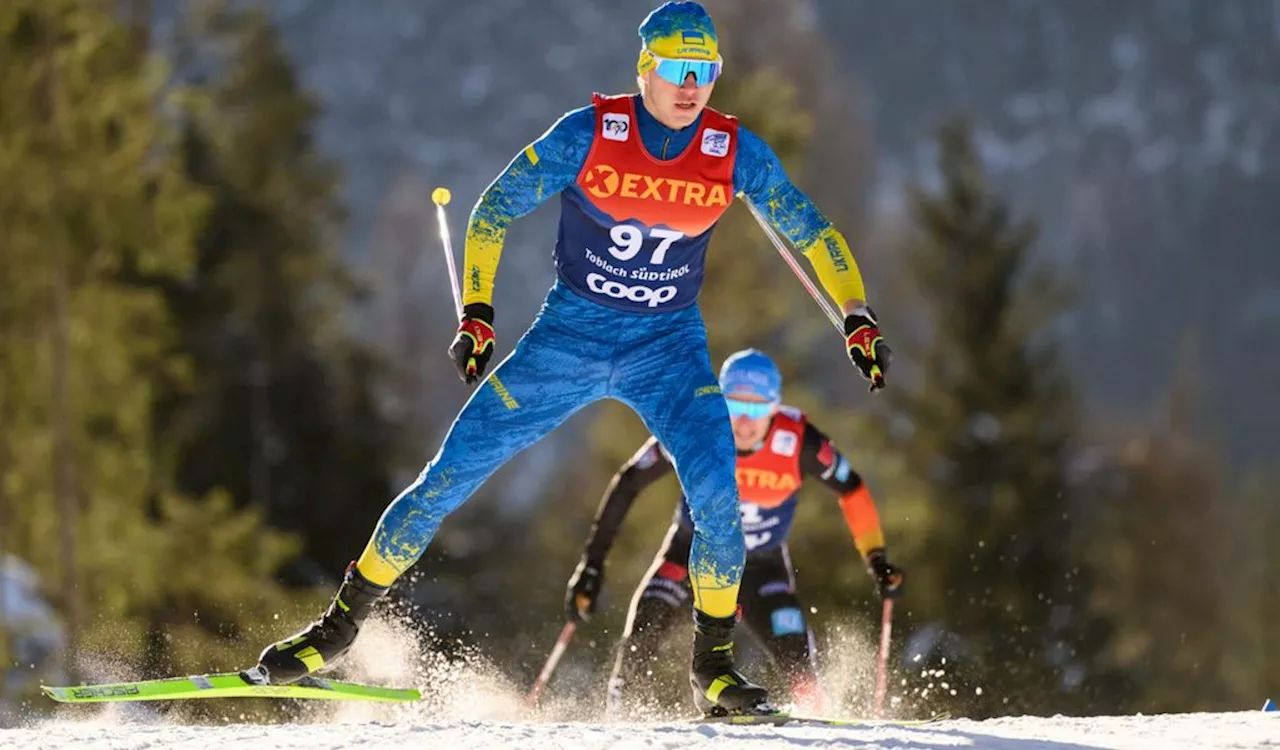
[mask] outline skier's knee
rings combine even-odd
[[[690,497],[690,513],[696,535],[713,544],[730,541],[735,537],[741,538],[741,524],[736,491],[718,493],[701,498],[696,502]]]
[[[669,631],[679,611],[679,607],[656,598],[646,597],[637,602],[634,615],[617,646],[615,661],[614,677],[627,681],[633,680],[637,674],[646,673],[656,658],[664,637]]]
[[[448,476],[450,472],[437,469],[433,460],[423,471],[412,484],[403,491],[396,499],[397,503],[406,503],[414,513],[421,516],[421,523],[437,527],[444,517],[459,507],[466,498],[467,492]]]
[[[787,635],[772,638],[772,649],[775,655],[779,669],[790,680],[804,679],[810,677],[813,673],[813,666],[806,636],[800,635]]]
[[[769,607],[769,633],[766,639],[766,644],[781,671],[791,680],[810,678],[814,670],[814,658],[812,637],[802,611],[798,605],[793,602],[787,602],[779,606]]]
[[[636,603],[635,613],[625,637],[647,646],[661,639],[664,634],[668,632],[688,605],[689,595],[683,586],[663,579],[656,578],[649,585]]]

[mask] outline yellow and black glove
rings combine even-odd
[[[870,308],[864,305],[857,308],[845,318],[844,327],[848,356],[852,362],[871,383],[870,390],[874,391],[885,387],[885,377],[891,356],[891,351],[881,335],[876,318]]]
[[[494,312],[492,306],[482,303],[473,303],[465,306],[455,338],[450,347],[450,354],[461,377],[466,384],[473,384],[482,378],[495,346],[495,333],[493,328]]]

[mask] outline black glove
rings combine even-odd
[[[494,350],[495,333],[492,325],[494,318],[494,310],[489,304],[473,303],[465,306],[455,338],[450,347],[450,355],[454,362],[463,381],[469,385],[481,379]]]
[[[585,623],[596,610],[597,602],[603,583],[603,563],[590,562],[584,559],[577,567],[567,586],[565,601],[565,607],[568,618],[578,624]]]
[[[857,308],[845,318],[844,327],[848,356],[864,377],[871,381],[870,391],[874,391],[885,386],[885,377],[891,357],[891,350],[882,338],[875,316],[869,307],[864,305]]]
[[[883,599],[895,599],[901,595],[904,582],[904,572],[887,561],[886,552],[882,549],[877,549],[870,552],[865,560],[868,573],[876,583],[877,595]]]

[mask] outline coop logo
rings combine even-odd
[[[630,127],[629,116],[625,114],[605,113],[602,119],[602,134],[605,139],[616,141],[626,141],[628,137]]]
[[[658,177],[630,172],[620,173],[609,164],[595,164],[582,178],[582,187],[594,198],[609,198],[615,195],[625,198],[655,201],[703,207],[728,206],[728,192],[723,184],[708,184],[701,182]]]
[[[609,280],[597,273],[589,273],[586,278],[588,287],[592,292],[618,299],[623,299],[653,308],[671,301],[677,294],[677,288],[671,285],[655,288],[643,286],[628,286],[613,280]]]

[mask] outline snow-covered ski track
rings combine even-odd
[[[346,748],[515,748],[541,750],[545,748],[615,748],[619,750],[660,750],[695,747],[772,748],[855,748],[861,750],[927,750],[939,748],[991,748],[997,750],[1079,750],[1102,748],[1169,750],[1176,748],[1280,748],[1280,714],[1252,711],[1231,713],[1065,718],[1012,717],[985,721],[950,720],[922,726],[804,727],[741,726],[679,723],[653,724],[536,723],[481,721],[422,722],[351,722],[324,724],[174,726],[101,719],[47,721],[22,729],[0,730],[0,748],[79,750],[135,750],[252,747],[264,750]]]

